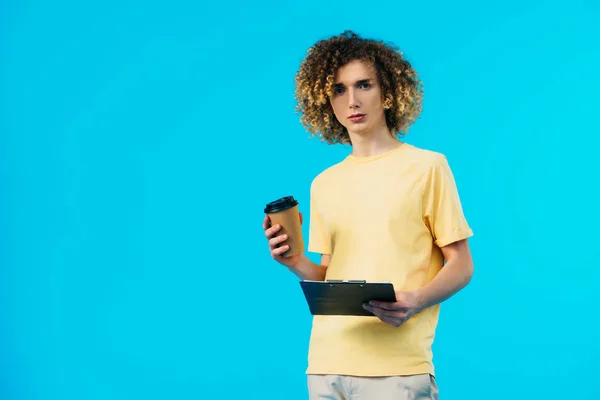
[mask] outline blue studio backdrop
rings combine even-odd
[[[405,141],[446,154],[454,173],[467,218],[475,233],[471,243],[476,269],[471,285],[443,305],[433,353],[440,390],[444,400],[599,398],[594,385],[600,352],[596,305],[600,290],[598,235],[598,123],[600,8],[597,1],[381,2],[185,2],[4,0],[0,5],[0,400],[245,399],[306,399],[305,367],[311,319],[296,277],[271,260],[261,226],[265,203],[288,194],[298,198],[301,211],[308,217],[309,187],[314,176],[349,153],[349,147],[327,145],[309,137],[294,110],[293,77],[308,48],[316,41],[349,29],[367,37],[395,42],[418,71],[425,85],[424,111]]]

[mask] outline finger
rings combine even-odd
[[[371,312],[380,320],[385,323],[395,326],[399,326],[399,322],[400,323],[397,319],[383,313],[382,309],[378,309],[368,306],[364,308]]]
[[[270,239],[276,232],[280,230],[281,226],[278,224],[276,225],[271,227],[265,231],[265,236]]]
[[[397,326],[403,322],[402,318],[395,314],[391,314],[387,311],[381,308],[371,306],[367,304],[363,304],[363,308],[372,313],[376,316],[382,321]]]
[[[289,245],[283,245],[285,246],[281,246],[272,250],[271,253],[273,257],[274,258],[276,258],[278,256],[280,256],[288,250],[289,250]]]
[[[279,244],[283,242],[288,239],[288,236],[285,234],[283,234],[269,240],[269,244],[274,247]]]
[[[383,319],[384,318],[399,320],[403,322],[406,320],[406,314],[402,312],[394,311],[384,311],[380,313]]]
[[[372,312],[379,316],[387,318],[398,319],[402,320],[406,319],[407,314],[406,311],[400,310],[390,310],[383,308],[378,307],[370,306]]]
[[[268,215],[264,217],[263,224],[263,229],[266,230],[269,228],[270,228],[271,225],[269,216]]]
[[[369,301],[369,304],[374,307],[380,308],[386,310],[398,310],[402,308],[400,307],[399,307],[397,303],[386,302],[378,301]]]
[[[363,308],[368,311],[379,317],[381,317],[383,314],[384,309],[383,311],[381,308],[374,307],[370,305],[367,303],[368,304],[363,304]]]
[[[403,324],[404,321],[400,319],[387,316],[380,317],[380,319],[384,322],[393,326],[398,327]]]
[[[378,317],[383,321],[384,319],[389,320],[403,320],[406,315],[401,312],[397,311],[393,311],[387,310],[383,308],[371,306],[367,304],[362,307],[371,312]]]

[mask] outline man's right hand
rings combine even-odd
[[[265,231],[265,235],[268,241],[271,255],[272,258],[281,264],[289,268],[297,268],[299,263],[305,255],[303,253],[289,257],[283,257],[282,254],[289,249],[289,246],[284,243],[287,239],[287,235],[278,234],[282,227],[278,224],[272,227],[269,217],[265,216],[263,223],[263,228]],[[300,219],[301,225],[303,218],[300,212]]]

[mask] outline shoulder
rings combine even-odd
[[[341,161],[325,169],[318,174],[313,179],[311,183],[311,190],[317,190],[326,187],[337,179],[340,175],[344,173],[344,161]]]
[[[407,144],[407,153],[409,158],[414,162],[426,168],[430,167],[439,166],[447,163],[446,155],[440,152],[415,146],[416,145]]]
[[[406,151],[402,154],[403,158],[402,162],[407,163],[417,176],[421,176],[428,175],[437,170],[444,170],[449,168],[447,158],[445,154],[438,151],[422,148],[409,144],[405,144],[407,147]]]

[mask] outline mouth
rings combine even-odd
[[[358,122],[365,118],[365,114],[361,114],[357,113],[358,114],[354,114],[347,118],[351,121],[354,122]]]

